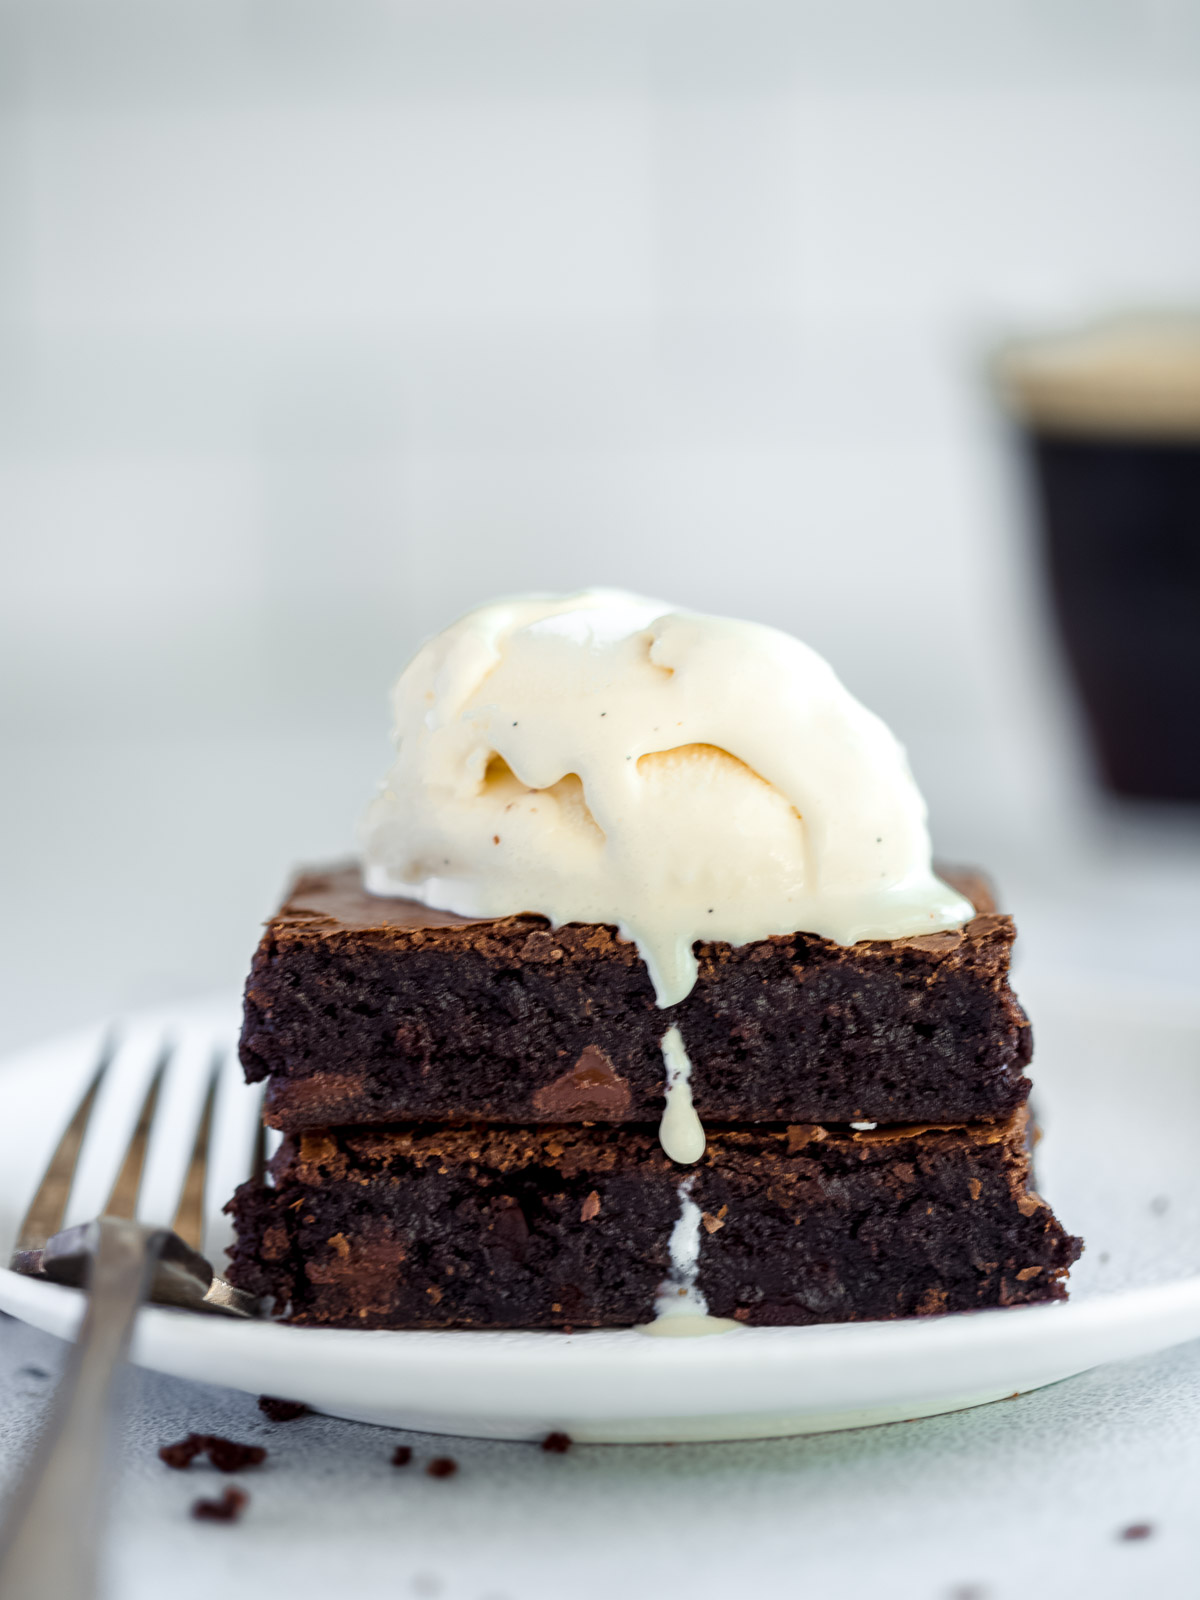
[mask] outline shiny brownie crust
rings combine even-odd
[[[302,872],[262,937],[247,984],[240,1058],[250,1082],[268,1078],[265,1119],[281,1130],[422,1120],[505,1123],[650,1122],[661,1113],[664,1075],[660,1041],[665,1025],[637,950],[606,925],[569,924],[554,931],[537,915],[478,921],[364,893],[356,865]],[[1027,1099],[1031,1029],[1007,981],[1014,923],[996,912],[985,882],[976,875],[948,873],[979,912],[962,931],[843,946],[810,934],[783,935],[740,947],[699,944],[699,980],[690,996],[671,1011],[693,1063],[692,1098],[705,1122],[985,1121],[1006,1118]]]
[[[239,1232],[229,1277],[245,1290],[275,1297],[275,1310],[297,1324],[378,1328],[623,1326],[649,1320],[668,1265],[668,1241],[680,1208],[681,1171],[664,1157],[652,1130],[600,1126],[316,1131],[286,1137],[272,1164],[275,1187],[245,1183],[230,1204]],[[811,1126],[711,1131],[706,1156],[690,1171],[691,1195],[702,1212],[698,1284],[713,1314],[754,1325],[823,1323],[892,1318],[1063,1299],[1065,1274],[1081,1249],[1029,1186],[1025,1113],[986,1126],[852,1131]]]

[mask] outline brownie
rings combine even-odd
[[[274,1186],[247,1182],[229,1205],[239,1230],[229,1277],[245,1290],[275,1297],[276,1310],[298,1324],[393,1328],[614,1326],[648,1322],[669,1267],[668,1245],[685,1186],[702,1214],[697,1284],[713,1314],[755,1325],[845,1322],[1014,1305],[1064,1298],[1063,1278],[1081,1248],[1030,1188],[1025,1110],[993,1124],[858,1130],[811,1125],[710,1129],[707,1152],[693,1168],[681,1169],[666,1159],[652,1128],[557,1126],[365,1129],[289,1134],[272,1162]]]
[[[708,1122],[943,1122],[1004,1120],[1027,1099],[1032,1034],[1007,980],[1014,924],[997,910],[979,875],[945,872],[978,911],[962,930],[847,946],[799,932],[738,946],[715,942],[698,944],[699,976],[691,995],[667,1014],[659,1010],[637,948],[605,925],[569,924],[555,930],[537,914],[474,920],[363,891],[357,865],[302,872],[261,940],[247,984],[241,1058],[249,1081],[266,1079],[265,1120],[282,1130],[427,1121],[511,1124],[634,1123],[658,1120],[665,1090],[661,1040],[669,1021],[678,1025],[693,1065],[691,1088],[697,1112]]]

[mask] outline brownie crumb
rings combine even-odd
[[[572,1441],[569,1435],[560,1431],[551,1431],[541,1442],[541,1449],[547,1453],[564,1454],[571,1448]]]
[[[1135,1523],[1127,1526],[1120,1531],[1119,1538],[1124,1541],[1137,1541],[1144,1540],[1152,1536],[1154,1529],[1153,1525],[1148,1523]]]
[[[402,1467],[407,1465],[411,1462],[413,1453],[412,1448],[408,1446],[403,1445],[395,1447],[390,1463],[395,1467]]]
[[[281,1423],[290,1422],[310,1413],[311,1408],[305,1403],[262,1394],[258,1399],[258,1409],[272,1422]]]
[[[246,1492],[234,1486],[228,1486],[218,1499],[197,1499],[191,1507],[191,1515],[194,1519],[221,1522],[234,1522],[239,1520],[249,1498]]]
[[[228,1473],[259,1465],[266,1458],[267,1452],[264,1447],[243,1444],[218,1436],[192,1432],[183,1440],[161,1447],[158,1453],[161,1460],[176,1471],[186,1469],[197,1455],[206,1454],[216,1470]]]
[[[429,1476],[437,1478],[445,1478],[453,1475],[459,1470],[457,1461],[449,1457],[438,1457],[431,1460],[426,1467],[426,1471]]]
[[[241,1444],[218,1436],[206,1436],[204,1447],[213,1466],[221,1472],[230,1473],[261,1464],[268,1453],[264,1447]]]
[[[158,1452],[159,1458],[169,1467],[176,1470],[183,1470],[187,1468],[196,1455],[200,1454],[204,1447],[203,1436],[191,1432],[184,1440],[161,1447]]]

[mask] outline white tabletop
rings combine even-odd
[[[681,1593],[693,1600],[778,1596],[894,1597],[898,1600],[1026,1600],[1032,1596],[1193,1596],[1200,1556],[1200,1343],[1159,1356],[1113,1366],[1015,1400],[941,1418],[791,1440],[695,1446],[576,1446],[563,1457],[523,1444],[435,1439],[311,1416],[286,1424],[269,1424],[248,1396],[137,1371],[127,1385],[123,1455],[111,1541],[112,1595],[123,1600],[207,1600],[279,1592],[299,1600],[344,1596],[442,1596],[446,1600],[591,1600]],[[0,1477],[10,1482],[37,1426],[63,1354],[59,1342],[9,1321],[0,1324]],[[156,1448],[195,1430],[267,1445],[265,1465],[227,1479],[205,1465],[177,1473],[159,1463]],[[251,1501],[237,1527],[191,1521],[188,1506],[232,1482],[247,1489]],[[443,1453],[459,1462],[458,1475],[438,1481],[425,1475],[422,1464]],[[413,1464],[398,1471],[389,1458],[401,1438],[414,1447]],[[1125,1541],[1122,1530],[1146,1523],[1150,1537]]]

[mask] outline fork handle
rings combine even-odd
[[[14,1500],[0,1542],[0,1594],[7,1600],[92,1600],[98,1589],[97,1570],[102,1518],[110,1475],[105,1471],[114,1378],[128,1351],[137,1310],[145,1295],[166,1231],[104,1216],[95,1225],[98,1230],[86,1315],[57,1392],[51,1418]]]

